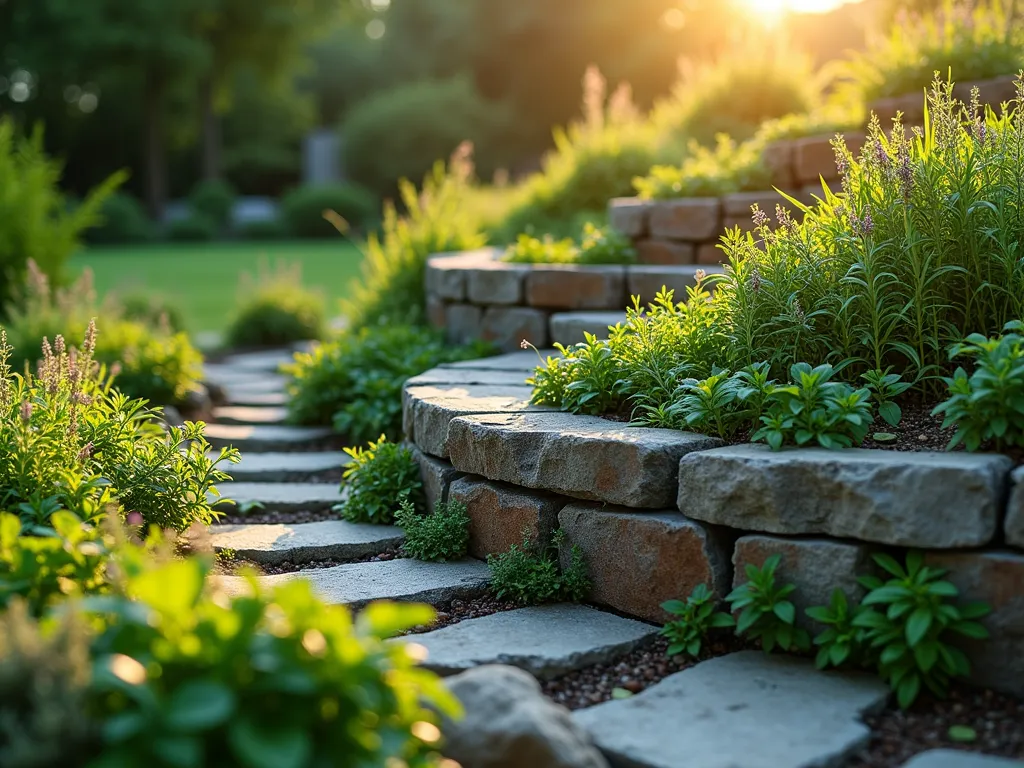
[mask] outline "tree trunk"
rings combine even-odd
[[[215,102],[216,86],[212,75],[207,75],[200,80],[199,90],[202,118],[201,142],[202,146],[202,178],[207,179],[217,179],[221,177],[222,134],[220,116],[216,113]]]
[[[162,220],[167,198],[166,153],[164,131],[164,107],[166,84],[163,76],[151,73],[147,80],[144,101],[144,123],[145,127],[144,162],[146,177],[146,200],[151,216],[158,221]]]

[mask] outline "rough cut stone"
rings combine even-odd
[[[227,424],[259,424],[270,425],[283,423],[287,416],[287,409],[282,406],[256,407],[244,406],[224,406],[214,408],[213,413],[214,418],[218,423]]]
[[[620,508],[583,504],[565,506],[559,514],[559,523],[567,535],[562,554],[563,563],[568,563],[570,547],[577,544],[582,550],[592,584],[590,599],[622,612],[660,623],[670,618],[659,606],[666,600],[686,598],[698,584],[705,584],[722,598],[729,590],[729,543],[716,536],[701,524],[688,520],[676,512],[636,512]]]
[[[832,135],[799,139],[794,141],[794,167],[797,184],[803,185],[818,182],[821,177],[827,180],[839,178],[834,151],[831,145]],[[864,134],[848,133],[845,137],[846,145],[854,156],[858,155],[864,141]]]
[[[993,538],[1004,500],[1011,461],[1006,456],[851,449],[837,452],[819,448],[772,450],[763,445],[737,445],[685,457],[680,464],[678,508],[690,517],[743,530],[785,534],[825,534],[899,546],[950,548],[982,546]]]
[[[425,453],[442,458],[448,458],[447,444],[449,424],[455,417],[484,413],[504,413],[535,408],[529,402],[533,390],[525,384],[521,386],[494,387],[485,385],[471,385],[465,386],[451,385],[407,387],[403,390],[403,423],[406,435]]]
[[[486,481],[472,477],[463,477],[451,483],[450,498],[462,502],[466,507],[470,520],[469,554],[482,559],[488,555],[504,553],[513,545],[522,543],[525,534],[533,541],[546,546],[550,541],[552,532],[558,527],[558,513],[567,500],[552,494],[527,491],[508,485]]]
[[[1016,547],[1024,548],[1024,467],[1020,467],[1012,473],[1012,488],[1005,523],[1005,534],[1007,543]]]
[[[774,187],[787,188],[794,184],[793,161],[793,145],[791,141],[782,141],[767,145],[762,154],[762,161],[769,171],[771,176],[771,182]]]
[[[632,266],[627,269],[628,292],[631,296],[639,296],[642,304],[653,302],[658,292],[664,287],[674,290],[674,298],[676,302],[685,300],[687,288],[696,284],[695,275],[698,269],[703,269],[708,274],[722,271],[721,266],[713,268],[693,266],[664,267],[660,266]]]
[[[448,449],[453,465],[461,471],[525,487],[546,490],[578,498],[642,508],[662,509],[671,506],[676,495],[676,467],[683,454],[722,445],[719,439],[673,430],[630,427],[603,419],[556,412],[539,413],[476,415],[453,419],[448,430]]]
[[[244,425],[208,424],[205,430],[205,437],[213,448],[233,446],[242,451],[268,452],[318,448],[333,436],[332,429],[325,427],[306,427],[267,425]]]
[[[439,367],[443,369],[448,368],[487,371],[523,371],[531,374],[538,365],[538,357],[543,358],[560,355],[555,349],[540,349],[539,353],[532,350],[517,351],[496,356],[465,361],[443,364]]]
[[[697,241],[704,240],[718,235],[721,225],[721,206],[718,198],[679,198],[681,199],[659,201],[652,206],[650,217],[650,232],[653,237]]]
[[[483,312],[481,308],[470,304],[453,303],[445,306],[445,334],[449,344],[464,344],[479,338]]]
[[[405,386],[409,388],[428,385],[432,386],[445,385],[461,385],[522,386],[532,371],[528,374],[525,370],[500,370],[465,368],[439,367],[418,375],[407,380]],[[538,362],[538,356],[532,352],[535,366]]]
[[[648,225],[648,215],[651,205],[649,201],[642,200],[636,197],[612,198],[608,204],[608,219],[612,228],[629,237],[634,238],[642,237],[646,233]]]
[[[996,756],[951,749],[937,749],[920,753],[904,764],[902,768],[1024,768],[1024,761],[1017,760]]]
[[[330,558],[347,559],[377,554],[401,544],[405,538],[400,528],[389,526],[351,523],[340,519],[299,524],[217,525],[211,527],[211,537],[214,548],[233,550],[237,556],[262,564],[275,564],[287,561],[297,564]]]
[[[695,247],[693,243],[668,240],[664,239],[644,239],[634,243],[639,263],[645,265],[686,265],[695,263]]]
[[[845,593],[851,604],[858,602],[865,592],[856,579],[873,571],[866,546],[827,539],[788,539],[763,535],[751,535],[738,538],[733,554],[733,586],[740,586],[748,581],[744,568],[749,564],[760,568],[769,557],[778,554],[782,558],[777,574],[778,583],[793,583],[797,588],[789,599],[796,605],[798,625],[809,627],[814,623],[805,615],[805,609],[812,606],[828,605],[834,590],[838,587]]]
[[[605,311],[593,311],[589,312],[566,312],[553,314],[550,319],[550,336],[552,341],[567,345],[585,341],[585,333],[590,333],[601,339],[606,339],[609,334],[609,327],[625,322],[626,316],[625,312]]]
[[[560,604],[524,608],[466,620],[428,633],[411,636],[393,642],[412,642],[427,648],[426,667],[440,674],[449,675],[487,664],[505,664],[524,670],[539,679],[551,679],[572,671],[608,661],[631,651],[642,642],[657,635],[659,628],[580,605]]]
[[[328,509],[341,502],[342,498],[338,485],[331,483],[271,483],[229,482],[220,484],[218,488],[223,498],[233,501],[238,508],[257,505],[261,512],[281,512],[320,511]],[[220,500],[216,506],[226,508],[230,506],[226,501]]]
[[[630,699],[616,700],[574,713],[575,720],[585,727],[612,764],[637,768],[803,768],[841,765],[844,759],[869,740],[870,731],[860,720],[863,713],[882,708],[889,695],[888,688],[874,676],[821,673],[807,660],[747,651],[711,659],[671,676]]]
[[[444,329],[447,323],[446,306],[446,302],[442,299],[432,294],[427,294],[425,298],[425,310],[427,320],[430,326],[436,329]]]
[[[446,684],[463,705],[464,716],[456,721],[445,720],[441,727],[444,737],[444,754],[466,768],[607,768],[608,764],[593,745],[585,732],[573,720],[568,710],[550,701],[542,694],[539,684],[527,673],[513,667],[490,665],[475,668],[449,679]]]
[[[249,452],[243,453],[239,464],[222,466],[236,481],[274,483],[281,483],[301,480],[311,474],[338,469],[350,461],[350,457],[343,452],[327,451],[323,452],[281,452],[261,453]],[[210,458],[215,459],[217,454],[211,451]]]
[[[420,475],[428,510],[434,510],[438,502],[447,502],[451,483],[463,475],[453,468],[450,463],[427,455],[414,446],[409,446],[420,469]]]
[[[471,303],[489,305],[515,305],[522,301],[524,278],[530,267],[496,261],[467,271],[466,275],[467,285],[467,297]]]
[[[428,259],[425,275],[426,293],[451,301],[464,301],[466,297],[466,270],[492,261],[495,257],[495,249],[485,248],[480,250],[451,254],[440,254],[432,256]]]
[[[530,269],[525,282],[525,297],[529,306],[556,309],[621,309],[625,302],[625,269],[621,266],[595,266],[553,265],[535,265]]]
[[[719,242],[715,241],[701,244],[697,246],[696,261],[702,268],[715,267],[722,269],[722,266],[728,259],[724,251],[719,247]]]
[[[947,569],[946,578],[960,590],[960,600],[985,602],[993,611],[980,621],[990,630],[991,638],[981,641],[962,640],[962,646],[972,662],[971,680],[981,685],[1006,691],[1019,697],[1024,696],[1024,555],[1010,552],[987,552],[939,553],[927,554],[927,564]]]
[[[478,337],[491,342],[504,352],[520,348],[523,339],[537,347],[545,346],[548,342],[548,316],[546,312],[528,307],[488,307],[484,312],[478,332]]]
[[[299,579],[309,581],[320,598],[329,604],[342,604],[357,608],[376,600],[410,601],[437,604],[453,599],[463,599],[478,596],[485,591],[489,582],[489,570],[484,563],[474,560],[464,560],[446,563],[430,563],[408,558],[386,561],[352,563],[323,569],[315,569],[261,577],[260,582],[269,587]],[[249,590],[243,577],[222,576],[215,581],[230,594],[245,594]]]
[[[752,206],[756,205],[769,216],[773,216],[777,204],[789,205],[777,191],[771,190],[767,191],[731,193],[722,197],[723,212],[726,217],[744,218],[749,222],[752,216]]]

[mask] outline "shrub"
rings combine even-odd
[[[705,584],[698,584],[686,601],[671,600],[661,604],[662,609],[680,618],[668,622],[659,633],[668,638],[669,644],[667,654],[672,655],[684,653],[693,657],[699,656],[703,642],[712,628],[735,627],[735,620],[729,614],[715,610],[716,600],[714,595]]]
[[[11,373],[6,364],[10,350],[0,332],[0,510],[16,513],[29,526],[48,527],[53,513],[63,509],[93,523],[113,504],[125,515],[137,512],[145,522],[181,531],[195,522],[210,523],[214,517],[209,494],[216,494],[216,484],[230,478],[218,467],[226,461],[237,462],[238,453],[223,449],[215,460],[208,457],[209,446],[203,438],[204,425],[187,422],[181,427],[162,428],[154,412],[146,411],[143,401],[132,401],[110,386],[110,380],[91,362],[95,346],[95,328],[91,324],[80,351],[66,348],[60,336],[52,349],[46,346],[38,377]]]
[[[570,238],[555,241],[549,234],[540,239],[525,233],[519,235],[515,243],[506,249],[503,260],[515,263],[611,264],[627,264],[636,262],[636,252],[629,239],[609,228],[600,229],[589,221],[584,224],[581,241],[578,247]]]
[[[226,333],[226,339],[230,345],[240,347],[289,345],[294,342],[321,339],[326,333],[325,303],[322,294],[305,288],[302,283],[299,263],[290,266],[280,262],[272,272],[262,264],[255,278],[247,274],[242,276],[238,303]]]
[[[289,234],[301,238],[329,238],[338,236],[338,229],[332,218],[325,218],[325,212],[333,212],[342,218],[349,226],[362,227],[374,218],[377,207],[377,201],[373,194],[357,184],[333,184],[307,185],[290,190],[281,200],[281,218]]]
[[[395,514],[403,504],[408,504],[413,511],[423,508],[424,500],[419,466],[410,449],[398,443],[388,442],[386,436],[382,435],[377,441],[370,441],[367,448],[357,447],[344,449],[352,461],[344,468],[342,488],[347,494],[342,503],[335,507],[347,521],[389,524],[393,521]]]
[[[761,569],[748,563],[745,568],[748,582],[735,588],[726,598],[733,612],[741,611],[736,620],[736,634],[760,640],[764,653],[770,653],[776,646],[785,651],[807,650],[811,644],[807,631],[795,626],[796,611],[793,603],[786,599],[796,588],[791,584],[775,586],[776,572],[781,560],[780,555],[773,555],[766,559]]]
[[[578,257],[577,248],[571,239],[564,239],[556,241],[548,235],[541,239],[525,234],[521,234],[513,245],[509,246],[503,257],[504,261],[516,263],[575,263]]]
[[[135,197],[127,193],[115,192],[104,200],[99,212],[99,224],[86,232],[85,238],[89,243],[102,244],[122,244],[144,242],[152,239],[154,234],[154,226],[143,206]]]
[[[183,331],[185,324],[184,314],[179,304],[167,298],[147,293],[134,293],[117,297],[124,319],[139,323],[149,328],[164,329],[173,332]]]
[[[414,326],[394,325],[345,332],[335,341],[319,345],[309,352],[296,354],[295,363],[285,369],[292,378],[289,384],[289,418],[293,423],[314,425],[331,424],[351,441],[362,442],[383,433],[395,441],[401,437],[401,393],[405,380],[442,363],[485,356],[492,350],[483,344],[456,348],[446,347],[438,332]]]
[[[448,251],[470,250],[481,247],[486,241],[481,231],[480,217],[467,206],[472,188],[471,145],[463,144],[452,155],[448,167],[439,161],[424,179],[421,191],[406,179],[399,182],[399,197],[405,213],[400,216],[395,205],[385,201],[380,238],[371,232],[366,244],[361,277],[353,283],[350,297],[342,302],[342,307],[352,329],[388,323],[425,323],[425,300],[424,283],[427,258],[431,255]]]
[[[515,118],[507,106],[480,97],[469,77],[461,76],[443,80],[417,80],[379,91],[360,102],[349,111],[341,128],[341,134],[345,167],[355,180],[383,198],[393,195],[398,179],[409,176],[417,178],[430,172],[437,159],[449,156],[463,142],[468,141],[480,149],[480,155],[494,164],[483,170],[487,175],[512,157],[506,148],[515,146]]]
[[[582,551],[577,544],[568,550],[569,559],[568,564],[564,569],[559,563],[559,549],[565,539],[564,531],[556,531],[549,546],[541,547],[531,542],[527,528],[521,546],[514,545],[505,553],[488,556],[487,562],[491,572],[491,586],[498,598],[512,600],[525,605],[562,601],[580,602],[591,588]]]
[[[228,181],[220,179],[207,179],[198,183],[189,194],[188,199],[189,205],[192,211],[207,218],[213,222],[218,230],[222,230],[229,224],[237,196],[237,192]]]
[[[609,227],[601,228],[588,221],[584,226],[577,261],[582,264],[631,264],[636,262],[637,254],[629,238]]]
[[[23,282],[27,263],[31,260],[54,281],[62,281],[65,264],[80,246],[79,240],[85,230],[99,222],[102,203],[126,177],[123,173],[113,175],[89,194],[81,204],[70,206],[60,190],[61,164],[45,155],[41,129],[24,138],[17,136],[13,118],[0,118],[0,230],[3,234],[0,244],[0,312],[5,311],[5,304],[11,297],[12,289]]]
[[[212,240],[217,236],[218,228],[216,221],[206,214],[198,212],[191,212],[186,217],[173,220],[167,226],[166,235],[171,241],[190,242],[203,242]]]
[[[403,498],[395,515],[395,521],[405,534],[403,549],[408,555],[419,560],[444,562],[465,557],[468,548],[470,520],[465,505],[458,501],[438,502],[432,514],[418,514],[414,504],[407,498]]]
[[[944,415],[943,429],[954,426],[958,429],[949,443],[950,449],[962,443],[970,451],[978,450],[983,444],[993,443],[997,450],[1012,446],[1024,446],[1024,335],[1024,323],[1013,321],[1006,325],[1004,335],[990,339],[980,334],[974,334],[951,349],[951,357],[966,356],[974,359],[974,370],[970,375],[959,366],[952,377],[945,378],[950,397],[934,409],[934,413]]]
[[[851,80],[855,94],[867,102],[886,97],[917,93],[928,87],[935,72],[948,73],[963,81],[981,80],[1003,75],[1015,75],[1024,63],[1024,31],[1019,13],[1005,0],[988,0],[967,4],[944,0],[940,8],[923,14],[905,15],[888,28],[888,34],[869,41],[867,49],[850,57],[839,69],[839,74]]]
[[[679,166],[653,166],[645,176],[635,178],[633,182],[638,194],[645,199],[666,199],[682,197],[720,196],[739,191],[762,190],[770,186],[770,172],[762,161],[763,143],[752,140],[738,146],[734,140],[724,135],[719,135],[713,151],[693,143],[687,156]]]

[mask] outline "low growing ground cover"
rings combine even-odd
[[[700,280],[682,304],[666,293],[647,309],[635,305],[606,342],[593,339],[565,351],[565,360],[548,360],[533,379],[535,402],[587,413],[625,412],[641,423],[702,431],[727,437],[743,429],[773,445],[815,443],[838,447],[861,443],[878,409],[886,421],[898,420],[899,410],[887,404],[914,398],[933,406],[950,394],[967,395],[949,425],[988,420],[995,426],[978,441],[969,428],[960,438],[972,449],[986,441],[1002,447],[1023,443],[1019,415],[1024,409],[1024,370],[1016,322],[1024,315],[1024,262],[1017,246],[1024,234],[1017,212],[1024,173],[1024,116],[1015,111],[982,114],[976,104],[963,105],[952,98],[952,84],[936,81],[928,100],[929,119],[923,132],[908,134],[898,124],[890,137],[873,123],[861,157],[854,158],[839,139],[835,147],[842,188],[825,191],[814,207],[788,201],[804,213],[799,224],[784,206],[778,206],[773,228],[765,211],[753,210],[756,233],[730,232],[722,241],[729,261],[724,275]]]

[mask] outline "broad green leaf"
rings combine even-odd
[[[258,724],[243,716],[232,721],[228,727],[228,740],[235,756],[244,768],[302,768],[308,763],[312,748],[308,733],[296,726],[280,728],[267,724]]]
[[[908,644],[912,647],[918,644],[927,633],[932,624],[933,618],[931,611],[927,608],[922,607],[917,609],[912,613],[907,621],[905,632]]]
[[[792,624],[795,620],[795,607],[791,602],[785,601],[777,603],[772,610],[779,619],[788,624]]]
[[[228,686],[220,682],[212,680],[192,680],[184,683],[171,693],[166,707],[165,724],[170,730],[187,733],[211,729],[220,726],[229,719],[235,710],[236,700],[234,694]]]

